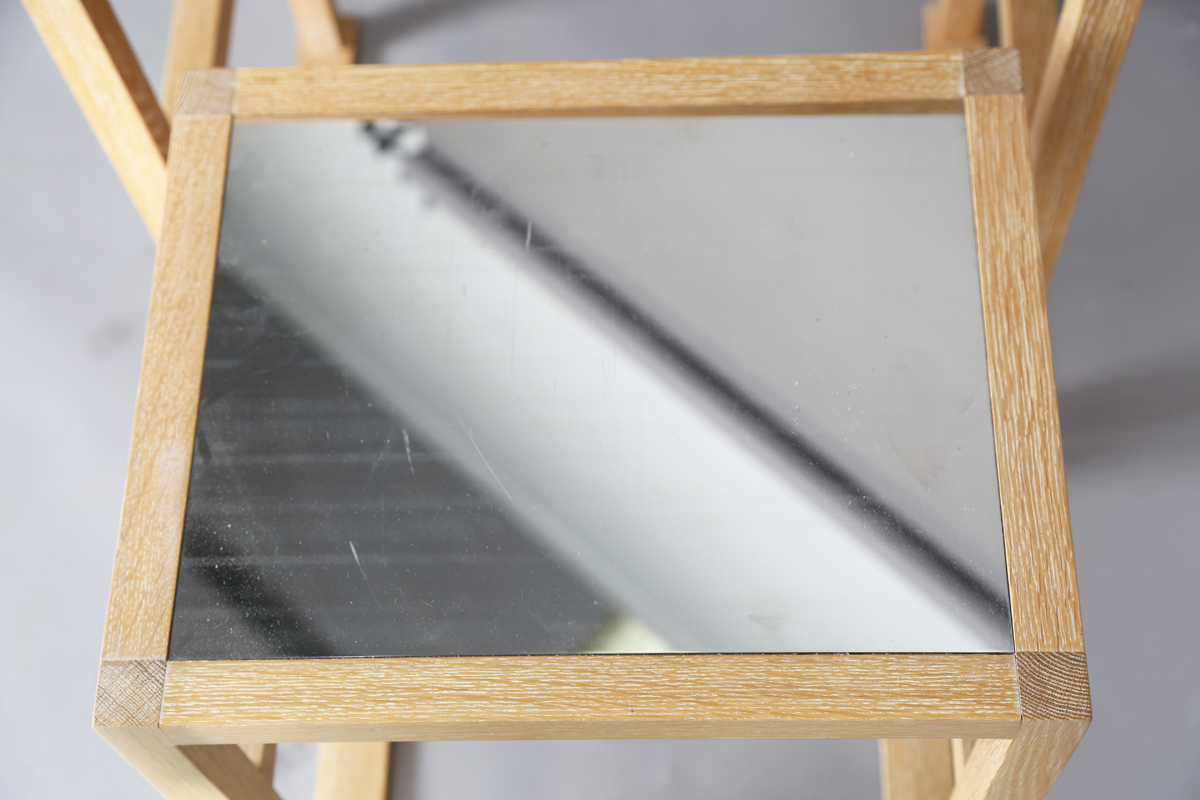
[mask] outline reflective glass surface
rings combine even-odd
[[[173,659],[633,652],[1006,652],[1012,647],[964,123],[961,114],[472,120],[418,123],[329,121],[239,123],[234,127],[170,653]]]

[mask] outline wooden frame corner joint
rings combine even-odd
[[[176,108],[174,109],[176,117],[195,117],[230,116],[234,112],[236,93],[236,70],[228,68],[211,68],[185,71],[181,77]]]
[[[130,659],[126,660],[106,660],[101,663],[93,717],[93,727],[97,729],[114,728],[142,728],[157,727],[159,718],[166,674],[166,661],[154,659]]]
[[[237,745],[174,746],[159,728],[163,693],[166,677],[166,662],[158,659],[105,660],[101,664],[92,726],[167,798],[225,798],[229,800],[281,800],[272,787],[270,773],[254,762]]]
[[[1047,651],[1020,651],[1015,654],[1023,720],[1091,721],[1092,712],[1085,652]]]
[[[963,51],[964,95],[969,96],[1000,95],[1020,95],[1023,90],[1021,59],[1018,49],[1011,47],[968,49]]]
[[[167,55],[162,84],[162,106],[168,117],[173,116],[182,75],[187,70],[225,66],[226,60],[234,0],[174,0]]]

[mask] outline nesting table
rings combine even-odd
[[[556,738],[880,738],[886,797],[1042,798],[1088,726],[1090,704],[1065,489],[1019,64],[1014,50],[963,52],[508,64],[197,70],[184,77],[171,135],[167,193],[95,712],[95,728],[168,798],[275,798],[253,746],[273,743]]]

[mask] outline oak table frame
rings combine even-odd
[[[952,798],[1041,798],[1088,727],[1090,704],[1046,313],[1025,107],[1016,52],[997,49],[960,52],[470,65],[217,69],[186,73],[174,120],[161,239],[155,269],[123,513],[103,646],[94,722],[97,731],[169,798],[275,798],[270,781],[238,745],[295,741],[350,742],[413,740],[580,738],[883,738],[885,797],[917,797],[954,765]],[[965,114],[1015,654],[704,654],[174,661],[167,656],[231,130],[234,120],[638,115],[904,113],[951,111]]]
[[[175,0],[160,106],[107,0],[22,0],[154,239],[159,239],[166,182],[165,166],[172,114],[181,77],[186,69],[224,66],[234,0]],[[1056,0],[997,0],[1000,44],[1019,49],[1032,141],[1044,273],[1052,275],[1142,0],[1065,0],[1061,14]],[[289,0],[297,35],[297,60],[305,66],[347,64],[354,61],[358,21],[338,15],[332,0]],[[924,47],[933,50],[981,47],[986,41],[984,0],[930,0],[923,10]]]

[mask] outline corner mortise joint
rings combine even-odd
[[[1021,66],[1019,52],[1013,47],[965,50],[962,55],[963,61],[964,96],[995,95],[1017,95],[1023,92]]]
[[[157,727],[159,723],[166,668],[166,661],[146,659],[102,661],[98,683],[93,720],[94,728],[134,728]]]
[[[181,78],[175,112],[175,118],[183,117],[226,116],[233,114],[236,90],[236,70],[229,68],[211,68],[200,70],[186,70]]]
[[[1024,719],[1047,720],[1090,720],[1092,715],[1086,657],[1083,652],[1039,651],[1016,652],[1016,664],[1022,715]]]

